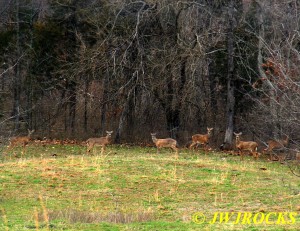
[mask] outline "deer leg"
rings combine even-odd
[[[243,160],[243,153],[240,149],[239,153],[240,155],[240,159]]]
[[[279,156],[279,162],[282,163],[284,162],[286,158],[286,154],[283,154]]]
[[[178,152],[176,151],[175,155],[175,159],[178,159]]]
[[[280,161],[280,156],[279,155],[281,154],[277,153],[274,153],[274,157],[276,158],[273,158],[277,161]]]
[[[12,150],[13,149],[15,145],[11,142],[10,143],[7,149],[7,152]]]
[[[160,148],[158,147],[156,147],[156,154],[159,154],[160,150]]]
[[[21,153],[21,157],[22,159],[24,155],[26,150],[26,143],[25,143],[21,146],[23,146],[22,149]]]
[[[88,154],[91,150],[93,146],[92,145],[88,143],[87,145],[87,149],[86,153]]]
[[[96,146],[93,144],[91,145],[89,150],[90,150],[91,155],[94,155],[95,153]]]
[[[178,159],[178,148],[175,146],[170,147],[175,151],[175,158]]]
[[[10,152],[11,146],[9,145],[5,152],[5,154],[8,154],[9,150]]]
[[[206,156],[208,149],[207,143],[203,143],[203,149]]]
[[[274,152],[271,150],[270,155],[270,160],[273,161],[275,160],[275,156],[276,156]]]
[[[197,148],[198,150],[199,143],[197,142],[193,142],[190,147],[194,148],[193,149],[194,152]]]
[[[255,151],[253,151],[252,154],[256,161],[258,158],[258,153]]]
[[[194,150],[194,146],[198,143],[194,142],[192,142],[192,143],[189,148],[189,149]]]
[[[170,147],[177,153],[178,153],[178,148],[174,146]]]
[[[105,150],[105,145],[103,145],[101,149],[101,154],[102,156]]]

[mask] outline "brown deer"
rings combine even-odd
[[[241,157],[242,160],[243,158],[243,150],[248,151],[253,155],[255,159],[257,159],[259,155],[257,151],[258,147],[258,144],[256,142],[252,141],[241,141],[240,138],[241,134],[242,136],[242,132],[238,133],[233,132],[236,137],[236,147],[239,151],[239,153]]]
[[[26,136],[22,136],[12,137],[10,141],[9,149],[13,148],[19,145],[23,146],[23,148],[28,144],[31,139],[31,135],[33,134],[35,130],[29,130],[28,128],[28,135]]]
[[[278,149],[283,148],[288,146],[289,140],[289,135],[288,137],[287,134],[285,139],[277,140],[270,140],[266,143],[268,143],[268,148],[264,149],[264,151],[269,152],[270,152],[274,149]]]
[[[168,147],[173,149],[176,153],[176,159],[178,156],[178,149],[177,147],[178,145],[176,140],[171,138],[159,139],[156,138],[156,133],[151,133],[151,136],[153,141],[157,148],[157,153],[159,153],[160,149],[164,147]]]
[[[286,134],[285,139],[275,140],[270,140],[266,143],[268,143],[268,147],[262,151],[264,151],[264,153],[269,153],[270,155],[271,160],[277,159],[278,158],[279,160],[279,158],[276,154],[277,158],[276,159],[273,155],[274,154],[273,149],[282,149],[288,146],[289,142],[289,135],[288,137]]]
[[[35,130],[29,130],[28,128],[28,135],[26,136],[19,136],[13,137],[10,139],[10,143],[8,149],[9,150],[10,150],[17,146],[21,146],[23,147],[22,154],[22,156],[25,151],[25,148],[28,143],[29,143],[31,139],[31,135],[33,134]]]
[[[107,145],[111,143],[111,138],[113,131],[106,131],[107,135],[104,137],[94,138],[90,138],[86,141],[87,147],[87,152],[90,152],[94,147],[95,146],[101,146],[101,154],[103,154],[106,146]]]
[[[209,139],[210,139],[213,128],[208,128],[207,126],[207,134],[196,134],[192,136],[192,142],[189,148],[191,149],[196,146],[194,145],[200,144],[204,146],[204,148],[206,148],[208,143],[209,143]]]

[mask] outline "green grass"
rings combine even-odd
[[[27,147],[26,152],[22,157],[20,148],[16,148],[6,155],[2,154],[0,166],[0,230],[296,230],[300,225],[300,179],[290,172],[287,166],[262,160],[255,161],[249,156],[242,161],[236,156],[230,156],[220,153],[211,153],[204,155],[201,151],[191,152],[187,150],[181,150],[178,160],[174,158],[174,154],[168,150],[163,150],[158,156],[154,148],[129,147],[125,146],[111,146],[107,148],[107,152],[102,156],[96,154],[100,149],[96,150],[95,155],[85,155],[85,147],[73,146],[50,145],[45,147],[32,145]],[[262,213],[266,215],[270,212],[297,212],[295,224],[242,224],[222,223],[208,224],[215,212],[245,212]],[[205,223],[197,224],[192,221],[192,215],[196,212],[202,212],[206,217]]]

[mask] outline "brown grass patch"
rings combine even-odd
[[[57,211],[57,210],[47,212],[47,216],[48,222],[55,220],[62,220],[67,221],[71,223],[98,223],[103,222],[114,223],[118,223],[125,224],[135,222],[144,222],[154,220],[154,214],[152,210],[148,209],[149,210],[144,210],[133,212],[126,213],[121,211],[110,212],[106,214],[100,213],[99,212],[83,211],[71,209],[66,210],[61,210]],[[38,215],[38,221],[45,220],[45,213],[41,211]]]

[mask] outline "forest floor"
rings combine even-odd
[[[242,162],[238,156],[215,152],[204,153],[200,149],[194,152],[187,150],[180,150],[178,159],[174,158],[174,153],[167,149],[162,150],[160,154],[156,154],[156,149],[151,147],[123,146],[112,145],[108,147],[105,154],[86,155],[85,147],[73,145],[31,145],[26,148],[26,152],[21,157],[21,148],[16,148],[7,154],[2,150],[0,161],[0,230],[156,230],[297,230],[300,226],[300,178],[292,174],[287,165],[260,159],[256,161],[248,155]],[[101,152],[99,147],[96,152]]]

